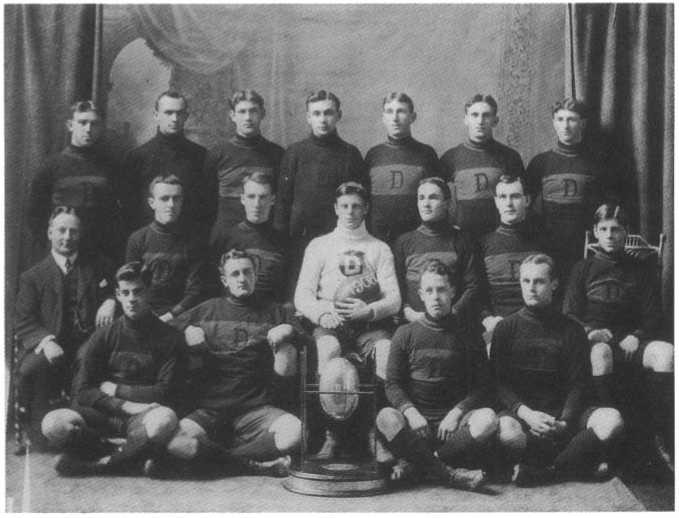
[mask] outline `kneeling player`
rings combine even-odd
[[[202,367],[194,381],[190,400],[194,409],[179,421],[179,430],[167,445],[168,456],[158,458],[148,470],[150,475],[168,475],[168,468],[177,469],[179,464],[171,457],[204,464],[211,461],[220,469],[235,473],[285,474],[290,463],[288,454],[295,451],[301,440],[301,424],[297,417],[271,404],[271,384],[275,376],[291,376],[295,375],[297,351],[292,343],[300,337],[292,311],[270,300],[263,300],[254,296],[256,277],[255,260],[243,251],[234,249],[223,255],[220,266],[223,283],[229,293],[223,297],[210,299],[178,317],[172,324],[183,330],[192,356],[202,361]],[[194,462],[183,462],[182,469],[196,466]]]
[[[439,260],[433,259],[424,264],[421,275],[419,294],[425,306],[425,317],[400,327],[394,335],[388,362],[386,386],[387,397],[392,406],[380,410],[376,420],[377,428],[388,449],[401,460],[392,468],[392,479],[399,479],[409,473],[424,476],[453,487],[474,489],[484,482],[484,473],[479,469],[451,468],[450,466],[478,467],[484,464],[484,452],[497,429],[497,417],[491,408],[480,408],[489,379],[487,362],[483,343],[467,335],[461,328],[451,309],[455,294],[453,275],[446,265]],[[378,461],[387,461],[389,456],[381,459],[378,452]]]
[[[177,424],[176,414],[169,408],[161,405],[167,402],[174,375],[177,351],[181,344],[181,334],[154,316],[147,301],[150,279],[140,262],[124,264],[116,273],[116,297],[122,307],[124,314],[108,326],[98,329],[83,347],[81,360],[73,386],[73,405],[71,409],[58,409],[47,414],[42,422],[43,433],[53,446],[66,448],[66,453],[57,461],[56,469],[61,475],[69,476],[118,472],[151,452],[154,446],[165,444],[173,434]],[[126,444],[113,452],[99,438],[116,435],[126,437]]]
[[[584,477],[594,474],[605,454],[606,446],[622,429],[623,424],[619,412],[612,408],[591,408],[583,414],[582,403],[588,379],[588,343],[581,327],[552,307],[553,294],[557,287],[556,273],[552,259],[543,253],[527,257],[521,264],[520,273],[521,288],[525,306],[499,323],[494,331],[491,348],[491,361],[496,377],[499,400],[503,408],[499,420],[499,438],[508,466],[516,462],[513,480],[518,485],[528,486],[546,482],[555,477]]]
[[[661,316],[654,270],[625,252],[627,218],[621,207],[611,204],[603,204],[596,211],[594,217],[594,234],[598,241],[598,247],[593,256],[576,264],[572,271],[564,301],[564,313],[581,323],[586,331],[591,347],[591,359],[593,379],[602,403],[619,405],[625,410],[636,411],[629,403],[634,400],[638,407],[650,411],[655,436],[655,446],[665,462],[671,462],[671,453],[667,448],[673,446],[673,344],[652,338],[657,335]]]

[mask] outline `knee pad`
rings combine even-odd
[[[503,416],[499,418],[498,425],[498,439],[503,446],[516,450],[525,448],[527,441],[526,433],[525,435],[520,424],[516,419],[508,416]]]
[[[387,365],[391,344],[391,340],[385,339],[381,339],[376,341],[374,345],[375,367],[376,374],[380,379],[385,380],[386,378]]]
[[[380,410],[376,418],[376,427],[388,441],[392,440],[406,425],[406,420],[402,413],[394,408],[390,407],[387,407]]]
[[[200,438],[207,437],[207,433],[197,422],[185,418],[179,421],[178,431],[169,441],[166,448],[169,453],[176,457],[188,460],[197,456],[199,449],[199,444]]]
[[[301,442],[302,432],[302,427],[301,422],[298,418],[291,414],[284,414],[275,420],[271,425],[268,431],[274,434],[274,442],[278,450],[282,452],[288,451],[294,448]]]
[[[609,345],[604,343],[596,343],[591,346],[590,358],[593,376],[599,376],[609,374],[613,372],[613,354]]]
[[[48,440],[51,445],[58,447],[63,446],[68,440],[76,426],[83,426],[85,423],[81,415],[72,409],[63,408],[51,411],[45,415],[41,423],[41,430],[44,437]]]
[[[316,343],[317,351],[318,355],[319,371],[323,368],[328,361],[341,356],[341,345],[339,341],[335,336],[325,335],[317,338]]]
[[[149,439],[157,441],[164,441],[168,440],[173,436],[178,424],[178,420],[174,411],[167,407],[157,407],[148,412],[143,419],[143,424],[147,435]]]
[[[297,350],[292,344],[282,344],[274,354],[274,370],[279,376],[286,377],[294,376],[297,372],[297,361],[298,357]]]
[[[485,439],[496,433],[498,429],[498,419],[496,414],[491,408],[482,408],[480,409],[474,410],[468,421],[471,436],[475,439]]]
[[[600,441],[607,441],[613,438],[623,431],[624,423],[621,414],[617,409],[609,407],[595,409],[587,421],[587,428],[591,429]]]
[[[650,369],[655,372],[665,372],[669,373],[674,371],[673,364],[673,345],[667,342],[661,341],[653,341],[646,346],[643,356],[643,366]]]

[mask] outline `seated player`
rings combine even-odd
[[[411,134],[411,126],[417,118],[412,99],[405,93],[393,92],[383,99],[382,121],[387,131],[387,141],[370,149],[365,158],[370,184],[371,208],[368,225],[372,234],[379,239],[391,244],[399,235],[416,228],[418,224],[417,207],[415,203],[415,194],[418,183],[422,178],[438,175],[438,158],[433,148],[414,139]]]
[[[306,249],[294,299],[296,309],[315,326],[313,334],[318,358],[317,373],[321,380],[330,361],[348,352],[350,358],[360,364],[374,360],[375,372],[380,381],[385,379],[390,343],[391,317],[397,314],[402,304],[394,268],[393,254],[387,244],[370,235],[366,229],[365,220],[369,207],[367,190],[357,182],[345,182],[336,189],[334,207],[337,218],[336,230],[313,240]],[[326,435],[326,448],[321,449],[323,455],[331,455],[337,439],[330,430]]]
[[[134,466],[134,461],[141,461],[156,448],[163,445],[169,440],[177,426],[177,416],[167,405],[173,382],[177,355],[181,343],[182,335],[152,314],[148,302],[149,276],[140,262],[124,264],[115,274],[116,297],[124,313],[110,325],[97,330],[83,347],[81,361],[73,385],[72,407],[55,410],[46,415],[42,423],[43,434],[52,445],[67,450],[57,461],[56,469],[62,476],[72,476],[126,472]],[[119,436],[126,438],[125,444],[114,450],[101,437]]]
[[[178,224],[183,206],[183,187],[178,177],[172,175],[155,177],[150,183],[148,202],[154,214],[154,221],[133,233],[128,240],[126,258],[127,262],[140,261],[153,273],[148,297],[151,308],[162,321],[166,322],[197,304],[200,300],[202,293],[201,275],[204,268],[205,248],[200,244],[195,232],[189,232],[186,226]]]
[[[221,279],[228,292],[225,296],[208,300],[176,318],[172,324],[182,330],[191,355],[203,365],[193,376],[187,401],[191,406],[179,423],[179,429],[167,445],[167,455],[157,458],[147,470],[148,475],[162,477],[176,471],[190,472],[202,464],[211,463],[219,470],[225,472],[285,475],[290,462],[289,454],[295,452],[301,440],[301,423],[297,417],[272,405],[272,394],[275,390],[276,378],[290,378],[296,375],[297,352],[295,345],[302,337],[291,309],[254,294],[256,282],[255,260],[243,251],[231,250],[222,257],[220,268],[222,275]]]
[[[657,339],[661,315],[655,269],[625,253],[628,219],[620,205],[604,204],[595,211],[593,231],[599,245],[594,255],[577,263],[572,270],[563,305],[563,312],[583,325],[591,346],[591,360],[593,379],[602,403],[619,406],[626,415],[636,406],[649,411],[657,449],[664,461],[671,465],[674,420],[673,387],[673,344]]]
[[[31,404],[36,396],[44,403],[59,396],[70,384],[73,363],[79,347],[97,327],[109,324],[114,319],[115,301],[113,297],[113,268],[109,261],[100,256],[78,251],[81,240],[81,220],[72,207],[56,207],[49,218],[47,234],[52,249],[46,258],[20,276],[16,307],[15,334],[22,348],[22,356],[18,359],[16,373],[18,420],[27,425],[31,420]]]
[[[274,178],[266,172],[254,171],[243,177],[240,201],[245,210],[245,219],[225,232],[223,236],[213,242],[211,255],[219,260],[223,253],[234,248],[243,250],[257,260],[257,282],[254,292],[281,302],[285,299],[288,282],[287,275],[287,244],[284,236],[274,229],[270,220],[270,214],[276,198],[274,192]]]
[[[554,292],[558,283],[553,260],[545,254],[536,254],[526,258],[520,265],[520,278],[524,307],[499,322],[492,337],[491,362],[495,376],[500,404],[498,436],[507,468],[514,464],[513,481],[519,486],[530,486],[548,482],[558,477],[589,477],[596,473],[603,475],[606,469],[605,456],[608,444],[622,431],[623,423],[619,412],[613,408],[590,407],[583,413],[584,396],[589,378],[588,347],[586,336],[579,325],[560,313],[552,306]]]
[[[523,178],[514,176],[502,175],[499,179],[495,188],[495,204],[500,216],[500,226],[494,231],[484,236],[480,242],[480,253],[483,264],[483,291],[482,296],[484,303],[481,315],[485,333],[484,337],[488,345],[496,324],[507,316],[520,309],[523,304],[519,279],[519,268],[522,261],[527,257],[542,251],[542,247],[533,229],[527,220],[527,212],[530,201]]]
[[[389,451],[402,460],[393,467],[391,477],[397,479],[413,475],[462,489],[475,489],[484,482],[484,473],[479,469],[466,469],[459,466],[478,468],[484,463],[485,450],[497,431],[497,417],[491,408],[481,408],[488,388],[489,376],[487,361],[483,345],[462,330],[452,308],[455,292],[455,280],[451,271],[444,263],[435,258],[423,263],[419,283],[419,294],[425,307],[425,316],[414,322],[399,327],[393,338],[387,367],[386,394],[391,406],[381,409],[376,420],[377,428]]]
[[[471,243],[461,231],[449,223],[447,219],[451,194],[449,187],[444,181],[436,177],[422,179],[417,190],[417,206],[421,222],[418,228],[399,237],[394,246],[395,264],[403,298],[403,311],[406,321],[412,322],[424,316],[424,305],[419,295],[420,272],[424,263],[433,258],[440,260],[451,270],[454,287],[455,298],[452,308],[453,313],[458,315],[460,323],[468,322],[476,319],[478,314],[477,304],[479,295],[479,266],[477,257]]]

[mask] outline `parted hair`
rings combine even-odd
[[[501,184],[509,184],[517,182],[521,182],[520,183],[522,187],[523,193],[525,195],[529,194],[527,188],[527,184],[525,178],[521,175],[502,174],[499,178],[497,183],[495,187],[495,195],[497,195],[497,186]]]
[[[158,175],[153,178],[149,184],[148,188],[148,192],[149,196],[153,197],[153,191],[154,187],[158,184],[178,185],[183,188],[183,184],[181,180],[177,175],[173,174],[167,175]]]
[[[264,99],[259,93],[254,90],[250,89],[236,91],[229,100],[229,105],[231,110],[235,110],[237,104],[243,101],[249,101],[254,103],[258,105],[260,109],[264,110]]]
[[[48,225],[51,225],[56,217],[61,214],[66,214],[74,216],[81,222],[81,218],[79,212],[75,207],[67,206],[56,206],[51,212],[48,221]]]
[[[580,115],[581,118],[587,118],[588,109],[584,102],[575,98],[567,97],[563,99],[556,102],[552,105],[551,112],[553,116],[560,110],[566,110],[574,112]]]
[[[353,181],[349,181],[343,183],[339,185],[335,191],[335,200],[339,199],[341,196],[354,194],[359,196],[366,204],[369,203],[369,196],[368,192],[363,185],[357,182]]]
[[[167,97],[175,99],[182,99],[184,103],[184,109],[188,112],[189,104],[187,98],[181,93],[175,90],[168,90],[163,92],[156,98],[154,106],[156,110],[158,110],[160,101],[162,97]]]
[[[604,203],[597,208],[593,216],[593,226],[595,227],[600,222],[604,220],[616,220],[621,225],[627,229],[628,228],[629,220],[626,212],[620,205],[611,203]]]
[[[406,104],[408,107],[410,112],[413,113],[414,111],[414,104],[411,97],[407,94],[403,92],[392,92],[383,98],[382,107],[383,107],[390,102],[395,101]]]
[[[257,264],[253,256],[241,249],[236,248],[232,248],[221,256],[219,263],[219,270],[220,274],[225,275],[224,267],[228,261],[233,260],[242,259],[246,259],[250,261],[256,270]]]
[[[449,200],[452,198],[451,190],[447,183],[443,179],[433,176],[435,177],[428,177],[421,179],[418,185],[418,190],[422,185],[431,184],[437,186],[442,192],[444,199]]]
[[[438,259],[428,259],[421,268],[420,273],[419,279],[420,285],[424,275],[427,273],[433,273],[445,277],[448,281],[451,287],[454,286],[453,274],[450,268],[444,263]]]
[[[92,100],[78,100],[72,104],[69,108],[68,119],[72,119],[75,114],[78,113],[93,112],[97,114],[100,118],[103,117],[102,113]]]
[[[142,261],[133,261],[125,264],[116,271],[115,276],[116,287],[118,287],[121,281],[131,282],[140,280],[145,287],[150,286],[153,273]]]
[[[495,99],[491,95],[478,93],[475,94],[466,101],[464,106],[465,114],[466,114],[469,107],[476,103],[481,102],[487,103],[493,109],[494,115],[497,115],[498,109],[498,105]]]
[[[251,171],[244,176],[241,181],[241,186],[243,186],[248,182],[253,182],[264,185],[268,185],[271,187],[272,193],[275,189],[275,183],[273,177],[270,172],[260,171]]]
[[[311,92],[307,97],[305,103],[306,108],[308,109],[309,104],[320,101],[329,100],[333,102],[337,111],[339,111],[341,106],[339,98],[333,93],[322,89],[317,91]]]
[[[549,270],[550,280],[554,280],[555,263],[551,256],[543,253],[539,253],[530,255],[523,260],[521,264],[521,268],[525,265],[535,264],[536,265],[545,264],[549,266]]]

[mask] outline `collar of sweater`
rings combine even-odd
[[[525,318],[531,320],[535,320],[541,322],[546,322],[552,320],[560,314],[551,304],[547,306],[535,307],[524,306],[519,310],[519,314]]]
[[[157,129],[156,134],[154,138],[157,142],[170,146],[174,147],[183,143],[184,139],[184,135],[183,132],[178,133],[173,135],[168,135],[161,133],[159,129]]]
[[[485,141],[481,142],[477,142],[470,140],[472,139],[467,138],[463,144],[465,147],[474,151],[483,151],[487,150],[494,145],[494,140],[491,138]]]
[[[152,312],[149,308],[145,313],[138,318],[132,319],[127,316],[128,315],[123,314],[123,326],[128,329],[143,333],[146,330],[150,329],[150,327],[156,319],[155,314],[154,316]]]
[[[341,239],[345,240],[356,241],[364,239],[370,236],[367,230],[366,225],[364,220],[360,226],[355,229],[348,229],[341,227],[338,225],[332,233],[335,236]]]
[[[232,143],[238,146],[248,148],[254,148],[258,146],[263,139],[261,135],[259,134],[250,137],[246,137],[236,133],[231,139]]]
[[[624,250],[614,253],[610,253],[605,251],[597,245],[594,249],[594,257],[597,259],[606,261],[614,263],[620,262],[625,256]]]
[[[560,141],[557,141],[557,145],[553,150],[558,154],[566,156],[577,156],[582,154],[584,146],[583,146],[582,142],[572,145],[565,144]]]
[[[253,294],[241,297],[234,297],[229,293],[225,296],[227,301],[233,305],[243,307],[252,307],[256,305],[257,299],[255,295]]]
[[[179,233],[180,229],[177,222],[165,224],[162,224],[155,220],[151,224],[151,228],[155,231],[162,234],[174,234]]]
[[[435,236],[448,235],[452,233],[452,228],[446,218],[436,221],[424,222],[419,226],[417,230],[421,233],[428,236]]]
[[[338,131],[334,131],[334,132],[327,135],[321,136],[317,136],[312,133],[311,132],[310,139],[314,144],[321,146],[330,146],[338,144],[342,141],[337,132]]]
[[[415,141],[411,135],[407,135],[400,138],[397,138],[389,136],[387,138],[387,144],[392,146],[399,147],[403,147],[411,144]]]
[[[247,231],[252,231],[260,233],[269,231],[272,226],[270,221],[266,221],[262,223],[253,223],[246,219],[239,223],[240,229]]]
[[[70,143],[69,143],[65,150],[69,154],[84,158],[91,158],[97,156],[97,150],[96,145],[84,146],[76,146]]]
[[[511,235],[516,234],[526,234],[528,231],[528,222],[525,220],[521,222],[513,225],[509,225],[504,223],[501,223],[497,230],[500,233]]]
[[[425,311],[425,317],[418,321],[423,325],[433,330],[440,331],[451,330],[455,329],[456,325],[456,320],[454,314],[449,314],[437,319],[433,317]]]

